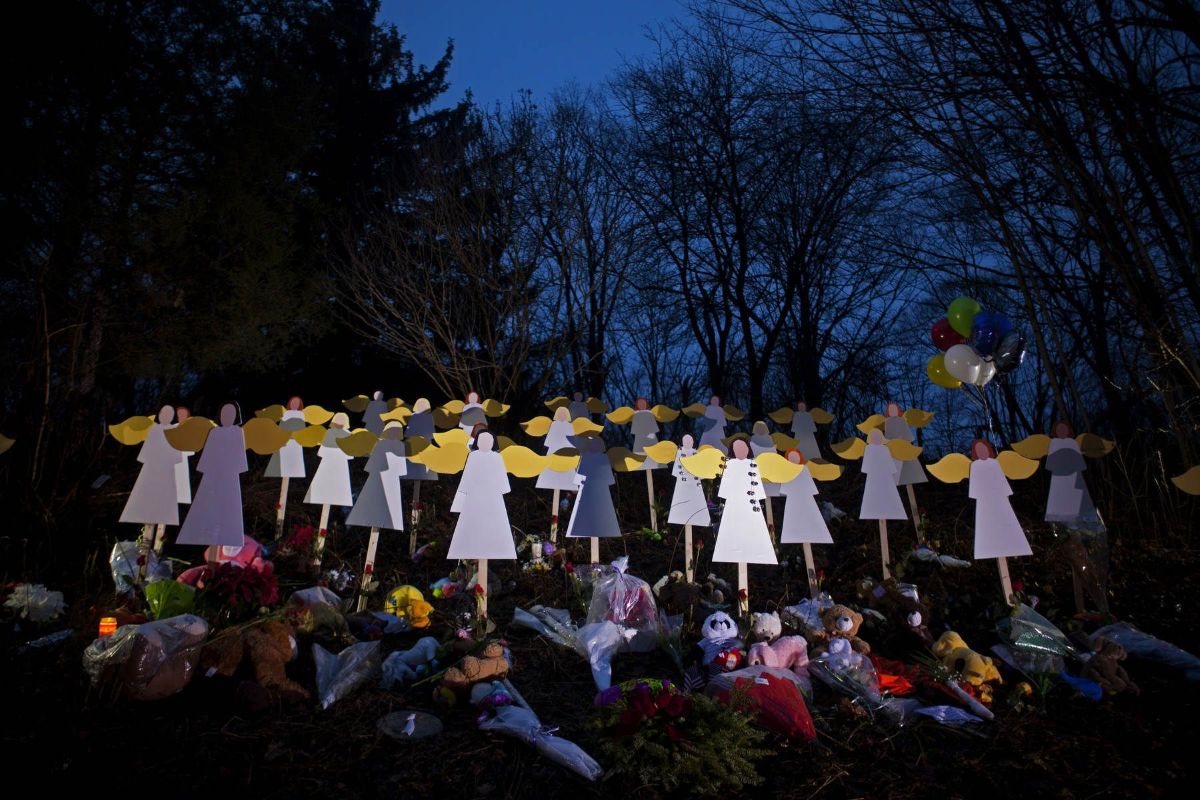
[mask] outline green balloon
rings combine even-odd
[[[981,311],[981,306],[973,299],[965,296],[961,296],[954,299],[949,306],[947,312],[947,319],[954,330],[961,335],[970,338],[972,331],[972,327],[975,316]]]

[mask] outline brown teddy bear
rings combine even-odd
[[[208,643],[201,654],[200,666],[202,674],[217,674],[231,678],[237,671],[244,658],[248,657],[254,669],[256,682],[263,688],[289,701],[297,702],[309,699],[310,695],[306,689],[286,676],[285,665],[295,657],[295,631],[287,622],[271,620],[239,633],[221,636]]]
[[[814,651],[817,655],[828,650],[830,642],[835,639],[843,639],[849,642],[853,651],[866,656],[870,653],[870,645],[856,635],[863,621],[863,616],[847,606],[836,604],[822,611],[820,615],[824,630],[815,634]]]
[[[1129,692],[1135,695],[1140,695],[1140,689],[1129,677],[1120,662],[1126,659],[1127,653],[1122,646],[1104,637],[1099,637],[1093,645],[1094,654],[1085,664],[1082,671],[1082,676],[1099,684],[1107,694],[1117,694],[1123,692]]]
[[[494,642],[485,646],[481,657],[465,656],[458,665],[447,670],[442,679],[443,686],[455,691],[465,690],[476,683],[487,680],[497,680],[506,677],[510,665],[504,654],[503,645]]]

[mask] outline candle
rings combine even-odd
[[[99,637],[106,637],[114,634],[117,628],[117,619],[114,617],[102,617],[99,622]]]

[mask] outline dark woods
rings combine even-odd
[[[1200,205],[1197,201],[1200,21],[1190,2],[929,2],[906,0],[743,0],[695,9],[679,26],[655,32],[655,55],[625,65],[607,85],[489,110],[444,100],[450,52],[429,68],[414,64],[399,32],[376,21],[376,2],[217,1],[209,2],[51,2],[12,12],[6,62],[8,156],[4,165],[0,431],[20,443],[0,459],[11,547],[40,531],[85,524],[88,487],[118,453],[104,425],[172,401],[209,416],[230,396],[251,411],[297,393],[328,405],[360,391],[441,400],[474,388],[532,411],[538,398],[577,389],[625,404],[639,393],[676,407],[718,393],[753,416],[800,398],[838,413],[836,437],[891,399],[939,412],[924,442],[934,451],[958,449],[985,423],[971,404],[925,380],[929,327],[955,295],[968,294],[1018,320],[1030,338],[1030,358],[1016,374],[990,386],[997,440],[1046,431],[1055,418],[1117,439],[1122,450],[1110,465],[1130,496],[1172,497],[1162,478],[1199,462]]]

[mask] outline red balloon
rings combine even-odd
[[[946,351],[954,345],[964,343],[966,338],[953,329],[948,319],[944,318],[936,322],[933,326],[931,332],[932,341],[942,352]]]

